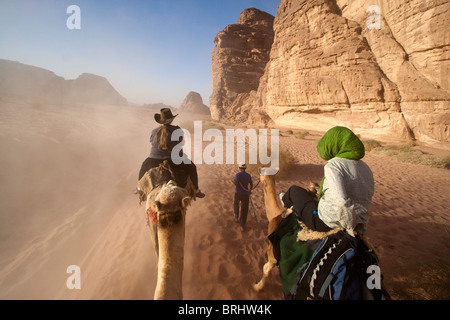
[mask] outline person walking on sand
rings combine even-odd
[[[175,175],[185,178],[190,177],[196,191],[196,198],[204,198],[205,194],[200,191],[198,184],[197,168],[193,162],[187,163],[182,163],[178,165],[174,164],[171,158],[172,151],[175,146],[182,142],[183,136],[180,137],[179,141],[172,141],[171,137],[173,132],[182,128],[172,125],[173,120],[178,116],[173,114],[169,108],[164,108],[159,111],[161,112],[154,115],[155,121],[161,125],[153,130],[150,137],[151,149],[149,157],[142,163],[139,175],[139,180],[143,177],[146,172],[152,168],[157,167],[166,160],[168,161],[171,168]]]
[[[249,205],[249,199],[253,185],[251,175],[246,172],[247,167],[245,163],[239,163],[239,172],[235,176],[233,181],[236,187],[235,191],[234,202],[234,208],[235,222],[239,224],[242,231],[244,231],[248,213]],[[239,206],[240,208],[240,216],[239,213]]]

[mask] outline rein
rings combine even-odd
[[[239,183],[240,185],[244,191],[250,192],[258,187],[259,183],[260,185],[261,180],[258,181],[258,182],[253,188],[249,189],[245,188],[239,180]]]
[[[249,193],[249,197],[253,212],[256,222],[258,225],[258,220],[256,214],[253,202],[251,196],[251,191],[257,188],[260,183],[261,181],[260,179],[258,182],[253,188],[249,189],[245,188],[239,180],[239,183],[243,190],[247,191]]]

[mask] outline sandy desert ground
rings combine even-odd
[[[0,102],[0,299],[152,299],[156,281],[156,260],[145,218],[145,210],[131,190],[135,188],[139,168],[149,151],[149,132],[155,125],[152,110],[109,106],[59,106]],[[393,161],[386,157],[368,153],[365,159],[374,172],[376,188],[367,235],[375,245],[382,247],[381,265],[387,287],[395,299],[450,299],[450,212],[450,171]],[[265,292],[255,293],[250,285],[259,279],[265,259],[267,221],[265,217],[261,184],[254,192],[253,197],[258,223],[250,210],[246,231],[241,232],[233,220],[232,202],[234,190],[231,181],[237,169],[233,165],[198,165],[200,186],[208,197],[195,201],[187,211],[183,290],[185,299],[283,299],[277,271],[273,271]],[[321,181],[324,163],[314,150],[321,134],[312,134],[303,140],[292,137],[280,137],[280,144],[291,151],[298,161],[290,178],[276,182],[280,193],[294,183],[305,187],[310,180]],[[68,290],[66,268],[77,264],[81,269],[81,290]],[[449,155],[448,149],[440,152]]]

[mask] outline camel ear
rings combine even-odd
[[[155,211],[160,211],[161,209],[161,203],[158,201],[153,201],[150,205],[151,208]]]
[[[182,207],[183,209],[190,205],[191,201],[192,198],[188,196],[187,196],[183,198],[181,202]]]

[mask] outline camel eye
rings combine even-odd
[[[154,201],[154,206],[156,207],[157,211],[161,211],[162,205],[160,201]]]

